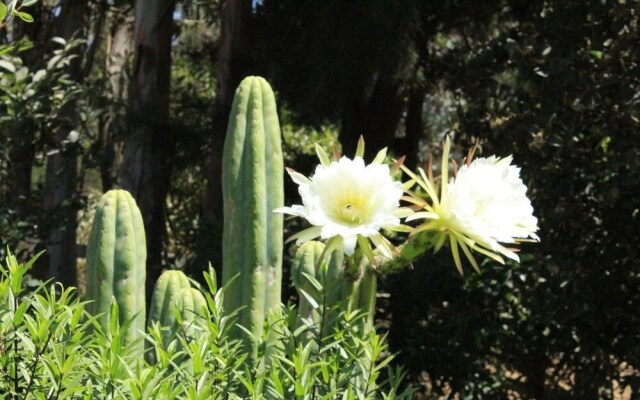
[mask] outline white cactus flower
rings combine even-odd
[[[309,178],[290,169],[287,171],[297,185],[303,204],[280,208],[274,211],[305,218],[312,226],[290,237],[288,241],[295,240],[300,244],[318,237],[329,241],[326,248],[335,248],[341,245],[346,256],[353,255],[358,244],[368,257],[372,257],[372,248],[369,241],[387,257],[392,257],[395,247],[380,233],[380,229],[405,230],[399,220],[412,212],[398,205],[403,193],[403,185],[392,178],[389,166],[382,163],[386,154],[386,149],[381,150],[372,163],[366,166],[362,156],[364,150],[362,141],[353,160],[343,156],[339,160],[330,161],[325,152],[317,145],[316,148],[321,164],[317,166],[313,176]]]
[[[428,221],[414,229],[414,233],[429,231],[435,232],[435,251],[439,250],[448,238],[457,268],[462,272],[458,246],[462,249],[474,268],[479,268],[471,253],[473,249],[500,262],[504,262],[500,254],[519,262],[517,253],[502,244],[514,244],[528,239],[539,240],[537,234],[537,220],[533,215],[533,207],[526,195],[527,189],[520,177],[520,169],[512,164],[512,157],[499,158],[495,156],[476,159],[462,166],[454,179],[448,182],[448,155],[451,142],[447,136],[443,155],[441,184],[438,193],[432,176],[427,177],[423,170],[419,170],[421,177],[409,172],[417,183],[426,191],[430,203],[413,194],[407,199],[415,204],[422,206],[423,210],[409,217],[407,221],[424,218]]]
[[[462,166],[455,179],[448,186],[448,193],[449,209],[460,229],[465,232],[472,232],[474,236],[483,238],[492,250],[500,251],[499,243],[515,243],[518,238],[532,238],[537,240],[537,220],[533,215],[533,208],[530,201],[526,195],[527,189],[520,177],[520,169],[512,164],[512,156],[500,159],[493,156],[488,158],[478,158],[469,165]],[[506,251],[504,255],[517,261],[518,257],[514,252]]]

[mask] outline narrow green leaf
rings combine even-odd
[[[599,61],[603,59],[603,52],[595,50],[593,50],[589,51],[589,53],[592,57]]]
[[[14,315],[14,326],[17,326],[21,324],[26,311],[28,306],[29,306],[29,302],[23,301],[25,302],[21,302],[16,311]]]
[[[16,70],[14,64],[6,60],[4,60],[0,59],[0,68],[2,68],[12,73],[15,73]]]
[[[6,6],[4,3],[0,2],[0,22],[4,20],[7,14],[7,10],[8,11]]]
[[[305,291],[301,289],[299,289],[299,291],[305,298],[309,303],[313,309],[317,309],[319,306],[319,305],[315,299],[309,294]]]
[[[16,46],[10,45],[2,45],[4,46],[0,46],[0,56],[10,53],[15,47]]]
[[[67,45],[67,41],[64,38],[57,36],[50,39],[54,42],[62,46],[66,46]]]
[[[16,12],[15,15],[24,21],[30,23],[34,22],[34,21],[33,17],[29,14],[25,12]]]
[[[321,283],[313,276],[305,272],[302,272],[302,274],[306,279],[309,283],[310,283],[319,291],[321,291],[323,288]]]

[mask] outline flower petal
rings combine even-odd
[[[302,206],[298,205],[294,205],[291,207],[281,207],[273,210],[273,212],[286,214],[303,217],[306,217],[307,213],[306,208]]]
[[[290,168],[287,168],[287,171],[291,177],[294,182],[295,183],[299,185],[308,185],[312,183],[310,179],[303,175]]]
[[[286,244],[296,239],[296,244],[299,245],[320,236],[320,227],[316,227],[314,226],[301,231],[289,237],[286,241]]]
[[[413,221],[419,219],[438,219],[440,218],[438,214],[433,212],[428,212],[425,211],[421,212],[417,212],[407,217],[405,220],[407,222]]]
[[[414,212],[411,208],[407,207],[401,207],[392,212],[395,217],[401,218],[405,218],[413,214],[414,214]]]
[[[331,165],[331,162],[327,154],[321,146],[319,146],[316,142],[315,146],[315,150],[318,157],[318,158],[323,166],[327,167]]]
[[[348,237],[343,237],[343,245],[344,253],[349,256],[354,254],[358,236],[350,236]]]
[[[384,148],[378,152],[376,156],[372,162],[372,164],[381,164],[384,160],[386,156],[387,152],[387,148],[386,147]]]

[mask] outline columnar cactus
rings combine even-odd
[[[373,328],[375,315],[377,276],[370,266],[366,257],[362,257],[359,261],[352,259],[354,263],[347,267],[344,262],[344,254],[339,250],[327,255],[322,259],[325,246],[322,242],[310,241],[301,245],[296,252],[291,270],[293,284],[297,291],[299,299],[298,308],[298,324],[307,326],[314,332],[324,337],[333,330],[337,310],[353,311],[358,310],[366,314],[359,325],[365,333]]]
[[[365,330],[373,329],[375,318],[376,299],[377,287],[377,275],[367,265],[365,268],[357,286],[358,297],[357,308],[358,309],[366,313],[364,324]]]
[[[347,302],[346,307],[348,311],[353,311],[358,310],[365,313],[362,326],[366,330],[372,328],[374,324],[376,300],[377,282],[377,277],[376,272],[372,269],[368,257],[364,257],[348,259],[345,266],[345,277],[344,284],[345,288],[342,290],[343,296]]]
[[[283,216],[272,211],[284,204],[283,183],[284,170],[281,148],[281,136],[274,95],[268,83],[261,77],[247,77],[241,82],[235,94],[224,146],[222,183],[224,207],[223,248],[223,282],[225,286],[224,306],[227,313],[239,310],[237,323],[250,332],[254,338],[261,338],[263,331],[263,323],[269,312],[278,308],[281,301],[281,286],[283,242]],[[239,328],[234,330],[234,336],[250,344],[250,340]],[[250,354],[255,358],[258,348],[253,345]]]
[[[293,284],[297,291],[299,299],[297,312],[300,322],[314,324],[318,323],[319,313],[315,306],[321,304],[321,289],[315,286],[308,276],[316,280],[321,283],[319,271],[321,267],[317,264],[326,246],[322,242],[310,241],[303,244],[297,249],[291,269],[291,277]],[[313,300],[314,304],[307,298],[308,295]]]
[[[328,255],[320,262],[325,246],[322,242],[310,241],[301,245],[296,252],[293,264],[291,268],[292,282],[299,295],[298,312],[299,322],[315,326],[323,325],[328,329],[333,312],[337,306],[348,299],[351,291],[343,272],[343,253],[338,251]],[[311,279],[320,284],[320,289]],[[325,318],[324,324],[321,323],[321,318]]]
[[[162,273],[155,285],[151,301],[147,326],[152,326],[156,321],[160,326],[165,328],[162,332],[162,345],[167,347],[175,331],[175,316],[172,310],[172,306],[181,290],[190,288],[191,286],[187,277],[182,271],[176,270],[168,270]],[[155,353],[149,350],[146,354],[146,358],[149,363],[155,363]]]
[[[126,190],[111,190],[103,195],[99,203],[91,231],[87,251],[87,298],[92,301],[87,306],[90,313],[96,315],[101,314],[99,321],[105,331],[109,325],[111,299],[115,298],[119,308],[119,321],[121,325],[130,320],[132,321],[123,339],[128,343],[136,343],[136,349],[142,352],[144,348],[143,338],[145,329],[145,296],[144,292],[146,273],[146,247],[143,220],[135,201]]]

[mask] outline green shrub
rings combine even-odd
[[[212,270],[205,274],[206,287],[199,287],[207,303],[202,315],[186,318],[176,311],[178,328],[173,340],[167,345],[163,345],[163,332],[159,324],[153,324],[146,336],[158,362],[148,364],[142,355],[133,351],[137,343],[128,343],[123,339],[131,320],[120,324],[118,304],[112,301],[108,326],[104,328],[84,310],[87,303],[79,300],[75,288],[62,288],[59,284],[43,283],[33,290],[26,289],[27,273],[35,259],[23,265],[9,254],[5,266],[0,267],[0,399],[227,399],[311,399],[409,399],[411,391],[398,392],[403,375],[401,371],[386,369],[392,359],[382,338],[373,332],[363,333],[359,321],[365,316],[359,312],[347,313],[336,311],[340,316],[332,331],[323,336],[312,335],[316,340],[308,341],[310,327],[300,327],[296,322],[297,311],[294,306],[283,307],[271,314],[265,323],[262,337],[252,338],[259,350],[258,363],[249,363],[239,341],[230,339],[229,330],[234,324],[235,315],[222,313],[222,296],[224,288],[218,289]],[[278,332],[279,341],[266,340],[274,330]],[[270,363],[263,362],[267,351],[270,355]]]

